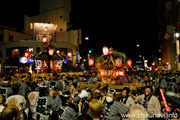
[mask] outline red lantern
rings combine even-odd
[[[122,59],[120,58],[116,58],[116,67],[121,67],[122,65]]]
[[[103,47],[103,54],[105,55],[109,55],[109,51],[108,47],[104,46],[106,47]]]
[[[91,58],[89,60],[89,66],[94,66],[94,60],[95,59]]]
[[[72,56],[71,52],[68,52],[67,56],[70,58]]]
[[[47,43],[47,38],[45,37],[43,37],[43,43]]]
[[[54,52],[54,50],[53,49],[49,49],[49,55],[52,56]]]
[[[132,65],[132,60],[130,59],[128,59],[126,63],[127,68],[128,67],[131,67]]]
[[[29,58],[27,57],[29,57],[29,52],[25,52],[25,57]]]

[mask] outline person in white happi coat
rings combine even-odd
[[[124,87],[122,93],[122,97],[120,99],[120,103],[124,104],[125,106],[129,108],[135,104],[135,102],[133,98],[129,95],[130,91],[131,90],[127,87]]]
[[[35,91],[31,92],[28,96],[28,97],[30,105],[30,109],[32,116],[33,119],[36,119],[36,105],[35,107],[37,97],[39,97],[39,92],[38,91]]]
[[[20,112],[21,119],[19,120],[26,120],[28,118],[28,114],[29,110],[26,106],[26,102],[25,98],[21,95],[13,95],[9,97],[8,97],[5,103],[7,106],[17,106]],[[25,113],[27,114],[24,114]]]

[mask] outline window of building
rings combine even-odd
[[[4,41],[3,40],[3,35],[0,35],[0,42]]]
[[[12,58],[19,57],[20,56],[20,52],[18,48],[17,50],[16,48],[12,50]]]
[[[13,41],[13,36],[11,35],[9,35],[9,41]]]
[[[62,19],[62,16],[60,16],[60,19]]]

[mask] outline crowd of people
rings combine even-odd
[[[2,74],[0,81],[0,120],[127,120],[125,119],[132,120],[151,120],[160,119],[164,120],[175,119],[180,119],[180,97],[179,93],[180,77],[180,72],[178,71],[159,72],[159,71],[129,71],[125,73],[125,76],[121,76],[122,83],[130,83],[134,84],[139,83],[145,84],[145,86],[132,91],[129,87],[125,87],[122,89],[110,89],[107,85],[103,87],[101,85],[101,80],[97,77],[97,73],[94,72],[89,75],[68,75],[53,73],[52,76],[48,75],[49,76],[43,77],[33,78],[29,72],[27,75],[23,75],[18,80],[16,76]],[[89,87],[80,87],[80,83],[89,84],[99,84],[99,86],[95,88]],[[165,97],[165,102],[160,91],[161,88]]]

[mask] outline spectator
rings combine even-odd
[[[103,110],[103,104],[100,100],[96,99],[92,99],[89,104],[89,108],[91,116],[92,116],[93,120],[100,120]]]
[[[141,105],[137,104],[134,104],[130,109],[128,113],[128,117],[129,115],[128,120],[148,120],[147,115],[145,108]]]
[[[94,84],[98,79],[99,78],[95,75],[97,74],[93,72],[91,75],[91,77],[89,79],[88,83],[90,84]]]
[[[89,108],[89,102],[91,101],[93,93],[92,89],[89,88],[87,89],[86,90],[88,94],[88,97],[84,99],[79,102],[79,112],[83,113],[81,114],[86,114],[90,115],[89,110],[88,112]]]
[[[85,114],[81,114],[83,115],[78,116],[77,120],[93,120],[93,118],[89,115]]]
[[[1,120],[19,120],[20,118],[20,114],[19,109],[15,106],[7,106],[9,107],[5,107],[2,112],[1,116]]]
[[[104,118],[107,120],[118,120],[121,116],[123,114],[127,113],[129,109],[124,105],[123,105],[120,103],[114,100],[115,99],[115,95],[116,91],[114,89],[110,89],[109,91],[108,89],[108,92],[104,102],[103,105],[104,110],[103,111]]]
[[[27,83],[27,79],[26,81],[27,77],[26,76],[22,76],[21,79],[22,80],[21,85],[20,85],[18,94],[23,96],[27,101],[28,99],[28,95],[31,91],[31,88],[25,83]]]
[[[10,84],[11,78],[9,77],[5,79],[2,84],[2,87],[0,87],[0,93],[3,93],[4,100],[5,100],[10,96],[13,94],[12,88],[11,88]]]
[[[39,119],[45,118],[47,119],[51,118],[52,112],[56,112],[56,110],[57,104],[56,104],[54,99],[47,95],[47,88],[45,87],[40,87],[39,90],[39,96],[38,96],[35,104],[36,108],[36,113],[37,111],[36,116],[36,118]]]
[[[144,93],[144,94],[137,96],[137,99],[136,97],[135,102],[137,102],[143,105],[146,110],[147,110],[148,114],[152,115],[156,115],[155,117],[159,117],[157,115],[161,115],[161,106],[159,101],[157,97],[153,95],[152,94],[152,87],[146,87]]]
[[[6,105],[9,106],[14,106],[18,107],[18,108],[20,112],[20,116],[25,119],[26,117],[27,119],[28,115],[29,112],[26,106],[26,101],[24,97],[20,95],[13,95],[9,97],[8,97],[6,101]]]
[[[130,96],[129,95],[130,89],[128,87],[124,87],[122,93],[122,97],[120,98],[120,102],[129,108],[133,105],[135,104],[134,99]]]

